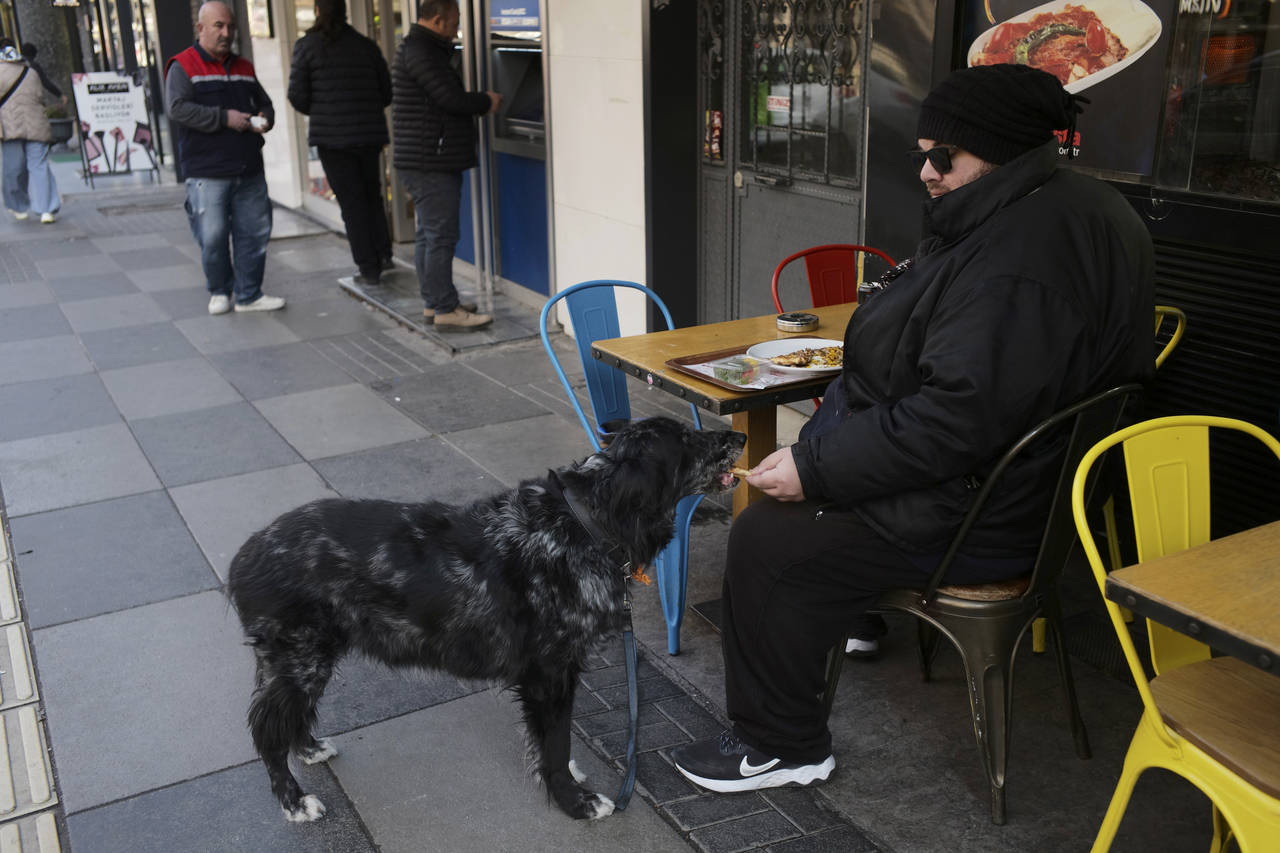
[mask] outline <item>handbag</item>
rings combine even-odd
[[[0,108],[6,103],[9,98],[22,82],[29,70],[29,66],[25,66],[17,79],[4,94],[0,99]]]

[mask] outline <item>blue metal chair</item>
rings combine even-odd
[[[543,344],[582,426],[595,450],[601,450],[602,425],[615,420],[630,420],[631,414],[625,374],[591,356],[591,344],[596,341],[620,336],[614,288],[628,288],[640,291],[660,309],[668,328],[674,327],[671,314],[661,299],[647,287],[633,282],[609,280],[593,280],[574,285],[555,295],[543,306],[539,323]],[[689,531],[692,515],[704,495],[689,495],[679,501],[675,515],[675,536],[661,551],[654,566],[668,635],[668,652],[674,655],[679,653],[679,633],[685,609]],[[557,303],[563,300],[569,313],[596,426],[591,425],[553,348],[548,333],[548,321]],[[690,404],[695,427],[702,428],[697,407]]]

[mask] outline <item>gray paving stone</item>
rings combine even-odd
[[[121,251],[112,251],[110,256],[122,269],[135,270],[166,268],[180,264],[186,259],[184,255],[171,246],[164,245],[160,246],[133,248]]]
[[[79,333],[150,324],[168,321],[170,317],[147,294],[136,292],[63,303],[62,310],[74,330]]]
[[[78,258],[101,255],[101,249],[90,239],[77,236],[69,239],[55,236],[45,238],[24,240],[23,249],[30,258],[37,261],[60,258]]]
[[[172,319],[179,320],[207,316],[208,310],[209,295],[205,290],[186,286],[182,286],[171,289],[147,291],[151,299]]]
[[[209,357],[218,370],[250,401],[350,383],[353,378],[320,354],[306,341],[285,344],[216,354]]]
[[[248,402],[132,421],[132,428],[143,451],[166,486],[177,486],[291,464],[300,460],[293,449]]]
[[[368,725],[495,688],[486,683],[462,680],[446,673],[431,670],[393,669],[357,655],[351,655],[343,660],[337,673],[325,692],[319,706],[316,731],[325,736],[348,732]]]
[[[526,478],[545,476],[548,468],[560,468],[584,459],[594,451],[580,426],[559,416],[540,413],[532,417],[495,423],[448,433],[447,440],[472,458],[482,460],[485,468],[507,485],[514,486]]]
[[[297,298],[290,300],[288,307],[279,317],[279,321],[291,330],[299,339],[308,340],[386,329],[394,322],[385,315],[371,309],[361,302],[341,294],[335,294],[330,296]]]
[[[102,371],[100,376],[120,412],[129,421],[219,406],[241,401],[241,395],[224,380],[205,358],[198,357]]]
[[[362,815],[375,843],[383,853],[418,853],[425,849],[445,851],[519,851],[523,853],[561,853],[567,851],[666,853],[687,848],[679,835],[642,800],[635,797],[626,811],[600,821],[572,821],[555,807],[528,771],[518,710],[507,694],[483,692],[351,732],[333,739],[341,754],[329,764]],[[621,777],[602,763],[576,739],[571,754],[589,777],[587,785],[613,798]]]
[[[163,247],[171,245],[164,235],[156,233],[145,234],[133,234],[90,238],[88,242],[92,244],[97,250],[108,254],[139,249]],[[190,232],[186,231],[186,238],[190,240]]]
[[[181,288],[193,290],[204,294],[204,302],[208,301],[205,278],[198,261],[198,248],[194,262],[189,258],[186,251],[179,249],[182,260],[170,266],[145,269],[127,269],[125,274],[140,290],[149,292],[173,290]]]
[[[679,727],[663,718],[660,722],[639,725],[637,733],[637,749],[650,750],[665,749],[689,742],[688,737]],[[624,758],[629,740],[627,731],[617,731],[601,736],[595,740],[598,746],[604,753],[612,758]]]
[[[712,794],[708,793],[667,804],[665,809],[682,829],[691,830],[730,820],[771,811],[770,805],[755,792],[728,794]]]
[[[120,422],[119,414],[98,377],[91,373],[0,386],[0,442],[74,430]]]
[[[105,272],[120,272],[123,268],[108,256],[95,250],[93,253],[80,256],[63,255],[42,259],[37,259],[36,266],[41,276],[47,280],[66,277],[77,277]]]
[[[116,424],[51,435],[0,443],[0,481],[4,486],[6,508],[10,518],[38,512],[155,490],[161,486],[126,425]]]
[[[545,408],[517,394],[462,364],[452,363],[429,369],[421,375],[394,379],[373,386],[379,393],[433,432],[443,434],[547,414]]]
[[[73,334],[32,340],[0,343],[0,362],[6,366],[0,373],[0,385],[92,372],[93,367],[79,341]]]
[[[61,335],[65,335],[72,330],[58,305],[44,304],[10,308],[0,311],[0,343],[20,341]]]
[[[665,678],[652,679],[639,681],[637,685],[640,702],[647,703],[670,697],[683,695],[683,690],[672,682]],[[612,707],[626,707],[628,687],[624,684],[619,685],[595,691],[597,695]]]
[[[136,294],[138,289],[123,272],[55,279],[47,285],[60,303],[66,303],[115,295]]]
[[[271,315],[280,312],[240,313],[233,312],[222,315],[197,317],[175,321],[174,325],[197,349],[206,354],[226,352],[282,344],[298,340],[297,336]]]
[[[263,416],[307,459],[319,459],[422,438],[427,435],[426,431],[364,386],[349,384],[260,400],[254,403]]]
[[[769,811],[756,814],[698,829],[690,833],[689,838],[698,848],[706,853],[734,853],[774,843],[799,836],[799,831],[789,822],[775,811]]]
[[[149,325],[120,328],[81,334],[80,339],[98,369],[104,370],[161,361],[168,361],[194,356],[199,353],[184,336],[170,323],[158,323]]]
[[[39,628],[215,588],[219,583],[167,494],[158,491],[17,518],[10,524],[15,551],[21,554],[17,569],[30,626]]]
[[[254,850],[275,853],[376,853],[361,825],[360,818],[325,765],[301,766],[294,771],[305,788],[319,796],[329,809],[322,821],[300,824],[286,822],[268,785],[266,773],[257,761],[72,815],[66,821],[73,849],[107,853],[219,853]]]
[[[855,827],[845,825],[826,830],[816,834],[772,845],[767,848],[768,853],[874,853],[880,849],[877,844]],[[948,841],[941,839],[937,850],[947,849]]]
[[[821,788],[805,787],[785,787],[762,791],[761,796],[807,834],[837,826],[845,822],[844,818],[838,813],[830,802],[822,793]]]
[[[450,504],[466,503],[505,490],[504,484],[438,438],[428,438],[415,441],[322,459],[314,463],[315,469],[343,496],[353,498],[372,498],[408,502],[435,500]]]
[[[690,740],[698,740],[717,735],[724,730],[724,725],[688,695],[679,695],[656,703],[658,709],[675,723],[689,735]]]
[[[220,591],[198,594],[33,631],[51,742],[56,755],[64,805],[69,814],[247,762],[255,757],[245,723],[245,711],[253,683],[253,662],[237,621]],[[145,697],[145,716],[139,717],[141,697]]]
[[[699,789],[687,780],[667,761],[657,752],[642,752],[637,755],[638,766],[637,775],[637,785],[656,803],[666,803],[672,800],[684,798],[699,792]]]
[[[54,301],[53,293],[49,285],[42,281],[31,281],[0,286],[0,310],[18,307],[23,307],[47,304]]]
[[[225,581],[230,560],[249,535],[263,527],[281,513],[314,500],[337,496],[308,465],[300,463],[282,467],[173,488],[170,494],[204,554],[221,579]]]

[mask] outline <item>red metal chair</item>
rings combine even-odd
[[[804,258],[813,307],[819,307],[856,301],[859,278],[859,253],[870,253],[884,260],[890,269],[895,265],[895,261],[885,252],[871,247],[854,244],[828,244],[811,247],[791,255],[783,260],[776,268],[772,281],[772,293],[775,306],[779,313],[785,312],[779,294],[779,280],[785,267],[799,258]]]

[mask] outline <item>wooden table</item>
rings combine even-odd
[[[817,329],[802,333],[786,333],[777,331],[775,314],[598,341],[592,347],[593,356],[658,388],[719,415],[731,415],[733,428],[748,435],[745,457],[746,467],[753,467],[776,449],[777,433],[776,406],[819,396],[832,379],[830,374],[761,390],[729,390],[666,366],[668,360],[708,352],[745,346],[767,340],[800,337],[843,339],[846,326],[856,304],[846,304],[805,310],[820,317]],[[733,492],[733,515],[764,495],[743,483]]]
[[[1280,675],[1280,525],[1278,521],[1111,573],[1106,584],[1107,598],[1143,616],[1199,640],[1216,649],[1269,672]]]

